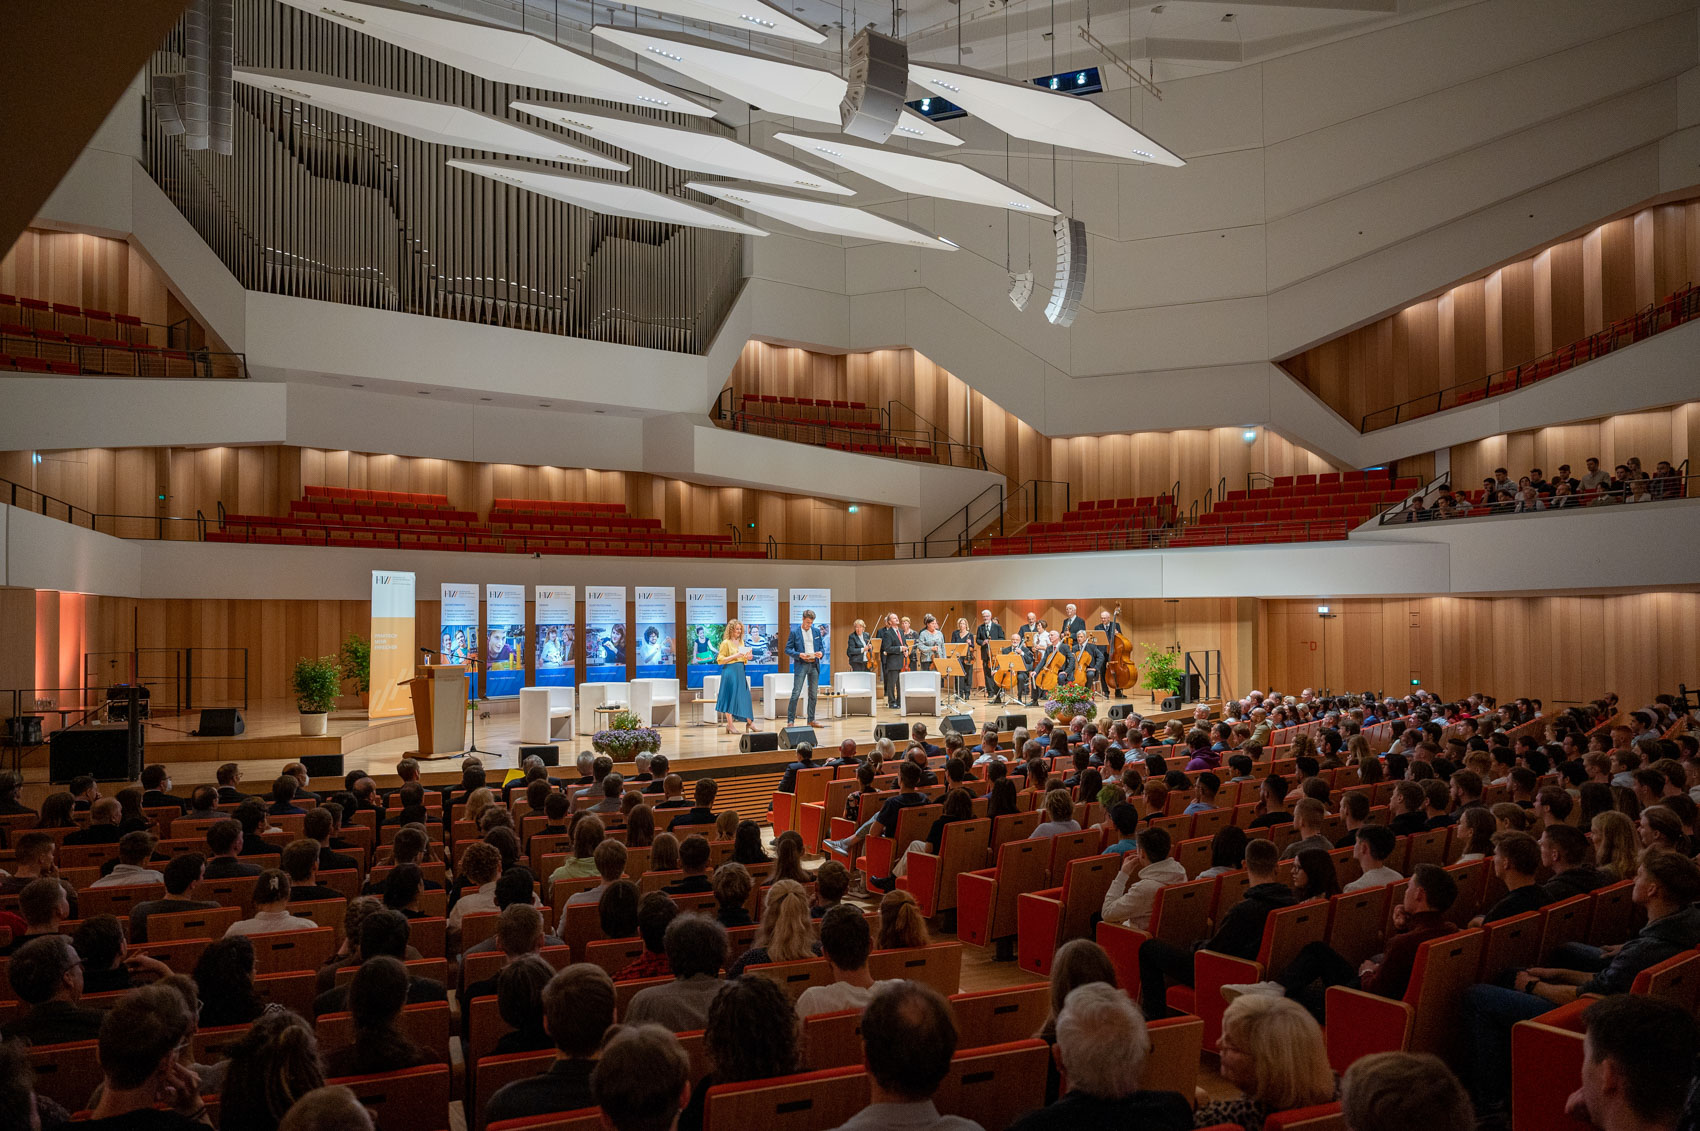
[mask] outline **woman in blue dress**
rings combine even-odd
[[[744,643],[744,627],[740,621],[732,620],[726,626],[716,659],[720,666],[721,678],[716,705],[716,709],[725,725],[727,734],[737,734],[733,721],[745,722],[747,731],[753,732],[759,729],[754,725],[751,693],[748,679],[745,672],[745,665],[753,656]]]

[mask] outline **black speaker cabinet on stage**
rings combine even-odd
[[[339,754],[307,755],[299,759],[310,777],[329,777],[342,778],[345,772],[344,755]]]
[[[50,780],[56,784],[66,783],[79,774],[89,774],[101,781],[133,781],[139,778],[142,767],[142,756],[139,742],[135,755],[131,758],[128,725],[118,723],[78,726],[54,732],[49,740]]]
[[[201,710],[199,726],[194,733],[198,736],[235,736],[245,733],[245,723],[241,710],[237,708],[209,708]]]
[[[1132,704],[1124,703],[1113,703],[1109,706],[1107,716],[1112,721],[1125,718],[1136,713]]]
[[[1166,712],[1181,710],[1182,700],[1179,695],[1171,695],[1166,697],[1161,701],[1160,710]]]
[[[912,732],[909,724],[899,722],[875,725],[875,739],[888,738],[896,742],[903,742],[907,741]]]
[[[559,767],[559,749],[558,745],[551,744],[549,745],[521,746],[518,752],[521,763],[528,757],[534,755],[540,758],[546,767]]]
[[[1013,730],[1019,727],[1024,728],[1028,726],[1028,719],[1025,713],[1019,714],[1003,714],[998,716],[995,721],[995,726],[1000,732]]]
[[[740,738],[739,748],[741,753],[764,752],[776,752],[779,748],[779,735],[771,730],[744,734]]]
[[[940,734],[948,734],[953,733],[965,736],[975,734],[979,728],[970,714],[955,714],[943,717],[939,723]]]
[[[799,745],[806,742],[812,747],[817,745],[817,737],[814,729],[807,726],[787,726],[782,729],[780,739],[780,749],[794,749]]]

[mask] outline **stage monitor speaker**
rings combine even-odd
[[[39,746],[43,740],[42,716],[36,715],[12,716],[5,720],[6,724],[4,738],[7,743],[27,747]]]
[[[897,127],[903,110],[908,81],[908,50],[903,41],[864,27],[852,40],[849,50],[846,92],[840,106],[841,123],[844,133],[879,144],[887,141]]]
[[[818,744],[817,736],[813,728],[806,726],[787,726],[782,729],[779,744],[781,749],[794,749],[800,744],[806,742],[812,747]]]
[[[955,714],[942,717],[939,726],[941,735],[953,733],[966,736],[976,734],[978,730],[978,726],[972,716],[968,714]]]
[[[892,723],[878,724],[875,728],[875,739],[888,738],[896,742],[907,742],[912,732],[909,723]]]
[[[1028,718],[1026,713],[1020,714],[1004,714],[997,716],[994,724],[1000,732],[1013,730],[1019,727],[1024,728],[1028,726]]]
[[[746,733],[741,736],[739,746],[740,752],[744,753],[763,752],[776,752],[779,747],[779,735],[771,730],[752,733]]]
[[[343,754],[304,755],[299,759],[310,777],[327,777],[342,778],[345,773],[344,758]]]
[[[529,756],[535,755],[540,758],[546,767],[559,767],[559,749],[558,745],[551,744],[547,745],[520,746],[518,754],[521,763]]]
[[[1114,703],[1109,706],[1107,716],[1109,720],[1123,719],[1137,713],[1132,704],[1125,703]]]
[[[1086,232],[1082,221],[1059,215],[1054,222],[1054,232],[1056,244],[1056,270],[1051,297],[1046,306],[1045,315],[1051,323],[1064,327],[1070,326],[1078,313],[1084,291],[1087,249]]]
[[[1160,709],[1165,712],[1176,711],[1182,708],[1182,698],[1178,695],[1172,695],[1164,698],[1161,702]]]
[[[55,732],[49,741],[50,781],[56,784],[66,783],[79,774],[89,774],[101,781],[133,781],[139,778],[142,766],[141,749],[130,757],[129,728],[126,724],[98,724],[68,728]]]
[[[199,726],[194,734],[201,737],[216,736],[226,737],[240,735],[245,732],[245,723],[241,710],[237,708],[209,708],[201,710]]]

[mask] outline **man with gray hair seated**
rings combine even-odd
[[[654,756],[652,752],[646,751],[641,751],[634,757],[634,773],[630,781],[636,782],[649,783],[653,781],[653,775],[650,771],[650,766]]]
[[[577,756],[576,764],[579,775],[577,782],[567,783],[568,785],[581,787],[591,785],[597,780],[594,773],[595,754],[587,749]]]
[[[1142,1131],[1184,1131],[1194,1125],[1190,1103],[1176,1092],[1142,1090],[1139,1083],[1152,1045],[1143,1015],[1123,991],[1103,982],[1081,985],[1069,993],[1057,1018],[1054,1054],[1068,1081],[1069,1091],[1047,1107],[1028,1113],[1011,1125],[1010,1131],[1078,1131],[1082,1128],[1115,1127],[1138,1128]]]

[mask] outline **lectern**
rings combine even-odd
[[[464,664],[420,665],[409,683],[420,748],[408,752],[409,756],[424,759],[442,759],[460,756],[466,750],[467,678]]]

